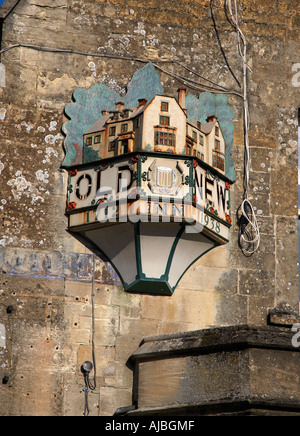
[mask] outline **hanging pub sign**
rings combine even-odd
[[[213,248],[228,242],[231,227],[230,190],[232,181],[226,173],[226,143],[220,122],[215,115],[208,116],[206,122],[190,121],[187,116],[185,89],[179,89],[177,98],[156,93],[151,99],[139,98],[135,106],[118,101],[113,110],[102,110],[99,118],[82,133],[83,145],[79,160],[66,167],[69,173],[67,206],[68,230],[89,247],[111,262],[121,280],[126,291],[164,295],[171,295],[185,271],[200,257]]]

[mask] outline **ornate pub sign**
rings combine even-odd
[[[226,138],[221,123],[215,114],[209,114],[204,122],[198,119],[190,120],[188,114],[186,89],[178,89],[178,98],[164,95],[162,91],[152,90],[153,95],[146,99],[143,95],[139,95],[135,105],[118,100],[112,109],[103,107],[94,121],[87,127],[88,121],[81,129],[81,148],[76,142],[67,152],[65,166],[69,173],[67,206],[68,228],[70,232],[103,258],[111,263],[120,277],[126,291],[131,292],[171,295],[185,271],[200,257],[213,248],[228,242],[231,223],[230,198],[230,187],[233,182],[227,160],[228,154]],[[66,126],[67,137],[72,126]]]

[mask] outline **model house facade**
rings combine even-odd
[[[139,99],[137,108],[125,108],[123,102],[117,102],[114,112],[103,111],[101,117],[85,133],[83,138],[84,148],[88,147],[98,152],[99,159],[105,159],[123,154],[142,150],[194,156],[225,174],[225,141],[217,117],[211,116],[207,118],[207,124],[196,120],[192,122],[187,120],[187,115],[185,107],[185,89],[178,89],[178,99],[162,95],[155,95],[151,102],[144,99]]]

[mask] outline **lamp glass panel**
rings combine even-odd
[[[201,233],[188,233],[186,229],[192,230],[190,226],[187,226],[185,231],[182,234],[180,240],[179,240],[172,260],[172,264],[169,273],[169,283],[172,288],[176,285],[178,281],[187,268],[199,257],[206,252],[215,246],[214,242],[207,238]]]
[[[175,223],[164,223],[161,222],[157,223],[140,223],[140,246],[142,267],[142,271],[146,276],[148,278],[159,278],[165,274],[167,263],[176,237],[180,228],[179,224]]]
[[[85,234],[109,259],[120,274],[125,283],[132,283],[136,278],[137,273],[135,244],[134,227],[133,223],[125,223],[121,224],[107,226],[93,230],[86,231]]]

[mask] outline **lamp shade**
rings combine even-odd
[[[214,247],[216,243],[201,233],[187,233],[185,225],[180,223],[144,222],[135,223],[127,222],[128,223],[113,224],[80,232],[82,237],[103,254],[109,260],[121,279],[125,290],[129,292],[133,292],[166,295],[171,295],[181,277],[191,264],[205,253]]]
[[[126,291],[164,295],[171,295],[185,271],[200,257],[216,246],[226,243],[230,224],[228,220],[230,186],[223,176],[218,176],[206,168],[196,158],[163,155],[148,152],[120,156],[112,160],[100,161],[97,165],[85,164],[69,171],[68,207],[69,231],[75,235],[110,262],[118,274]]]

